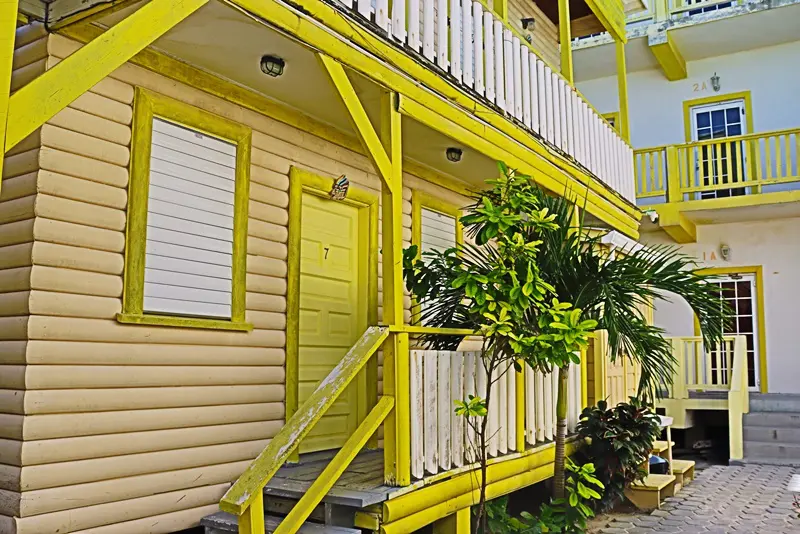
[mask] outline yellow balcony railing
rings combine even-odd
[[[665,146],[645,148],[634,151],[637,198],[665,197],[667,202],[745,195],[765,192],[765,187],[796,182],[800,182],[800,128],[791,129]]]

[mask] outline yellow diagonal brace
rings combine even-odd
[[[392,409],[394,404],[394,398],[383,396],[354,433],[345,443],[336,455],[312,484],[286,517],[275,530],[275,534],[293,534],[298,531],[304,522],[313,510],[321,501],[369,439],[373,435]]]
[[[663,30],[648,36],[648,42],[650,49],[660,65],[666,78],[671,81],[686,79],[688,75],[687,72],[686,62],[672,36],[671,32],[667,30]]]
[[[356,93],[354,88],[341,64],[323,54],[318,54],[319,59],[326,70],[348,111],[348,115],[367,153],[378,171],[385,187],[393,192],[394,182],[392,171],[392,164]]]
[[[6,152],[85,92],[192,13],[205,4],[209,0],[153,0],[147,4],[21,89],[11,97],[9,104],[8,126],[5,144]]]
[[[0,147],[4,146],[5,142],[11,77],[18,6],[18,0],[0,0]],[[2,186],[2,178],[4,151],[0,150],[0,189]]]

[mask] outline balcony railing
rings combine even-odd
[[[384,32],[387,37],[428,62],[434,69],[447,75],[449,79],[494,107],[537,136],[544,139],[587,169],[627,200],[634,202],[631,148],[587,101],[558,73],[539,57],[531,45],[517,35],[511,27],[479,1],[467,0],[411,0],[389,4],[389,0],[339,0],[341,6],[352,14]]]
[[[669,202],[748,195],[796,188],[792,184],[800,181],[800,128],[791,129],[680,144],[634,150],[637,199],[660,197]]]

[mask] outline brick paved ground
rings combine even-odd
[[[660,509],[651,514],[617,519],[599,531],[604,534],[669,534],[673,533],[696,534],[706,533],[723,534],[800,534],[800,521],[792,508],[792,494],[787,491],[787,484],[795,468],[785,467],[748,465],[744,466],[713,466],[698,473],[696,480],[685,487],[674,497],[668,498]]]

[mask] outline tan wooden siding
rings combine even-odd
[[[366,156],[130,64],[118,69],[21,143],[6,162],[0,209],[0,422],[0,532],[9,525],[19,534],[46,532],[140,533],[151,530],[166,532],[187,528],[212,511],[225,489],[279,430],[284,422],[287,243],[289,168],[294,165],[324,176],[347,175],[354,186],[380,197],[380,181]],[[248,333],[119,324],[114,318],[121,308],[133,95],[135,84],[250,126],[253,131],[245,313],[255,329]],[[62,36],[21,39],[16,71],[50,68],[80,47]],[[411,187],[417,187],[454,203],[469,204],[466,198],[406,173],[403,208],[403,246],[411,242]],[[406,318],[410,318],[410,298],[406,296]]]
[[[38,155],[40,144],[40,136],[38,130],[11,150],[6,157],[3,172],[3,186],[0,192],[0,433],[5,439],[0,440],[0,514],[10,516],[19,511],[21,499],[20,483],[22,452],[23,407],[26,369],[25,358],[33,260],[35,205],[37,188]],[[11,87],[14,92],[46,70],[47,36],[41,27],[20,30],[15,41]],[[0,532],[12,532],[13,527],[8,528],[6,517],[0,520]]]
[[[508,22],[521,36],[531,35],[531,44],[555,70],[560,70],[559,33],[558,28],[541,10],[532,0],[508,0]],[[522,18],[532,18],[536,21],[533,31],[522,29]]]

